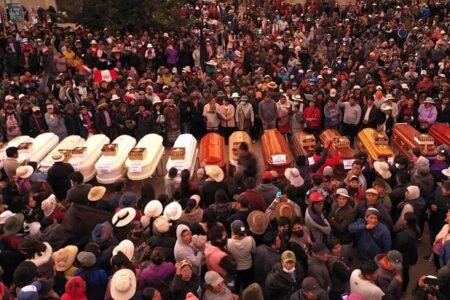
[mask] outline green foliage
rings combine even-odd
[[[65,3],[64,8],[68,16],[68,21],[81,24],[93,29],[102,29],[107,26],[111,31],[121,30],[131,31],[153,27],[159,30],[170,31],[187,24],[188,20],[181,18],[179,9],[186,2],[182,0],[80,0],[73,0],[69,3]]]

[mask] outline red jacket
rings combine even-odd
[[[307,127],[310,128],[316,128],[320,126],[321,120],[321,113],[320,109],[316,107],[312,108],[308,106],[308,107],[305,108],[303,112],[303,117],[306,121],[307,118],[315,118],[314,121],[309,121]]]
[[[341,163],[340,162],[341,159],[339,153],[336,151],[333,157],[328,156],[325,161],[316,172],[318,174],[323,175],[323,169],[327,166],[334,167]],[[318,162],[320,159],[320,155],[314,154],[314,156],[313,157],[315,162]]]

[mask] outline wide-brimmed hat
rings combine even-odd
[[[63,154],[59,152],[55,153],[52,156],[52,160],[55,162],[60,162],[64,161],[65,157],[64,154]]]
[[[118,300],[125,300],[133,298],[136,292],[136,277],[133,271],[129,269],[121,269],[115,272],[111,280],[111,295],[113,299]]]
[[[134,255],[135,248],[133,242],[127,239],[126,239],[122,241],[113,249],[113,256],[118,254],[119,250],[121,252],[131,261]]]
[[[20,213],[13,215],[6,219],[6,220],[3,227],[3,231],[6,236],[11,235],[13,235],[17,233],[23,228],[24,220],[24,215]]]
[[[206,175],[210,177],[212,179],[217,182],[219,182],[223,181],[224,177],[224,173],[222,169],[219,166],[215,165],[206,165],[205,167]]]
[[[101,200],[104,196],[106,192],[106,187],[102,186],[95,186],[90,189],[90,190],[87,197],[88,197],[88,200],[93,202]]]
[[[290,183],[292,186],[296,187],[300,187],[304,184],[304,180],[300,174],[299,170],[296,168],[286,168],[284,174],[286,178]]]
[[[145,216],[150,218],[153,217],[158,217],[162,214],[163,210],[163,207],[160,201],[158,200],[152,200],[145,206],[144,210],[144,214]]]
[[[377,190],[373,188],[370,188],[366,190],[365,193],[366,194],[373,194],[378,195],[378,191]]]
[[[130,207],[126,207],[121,209],[115,213],[112,219],[112,222],[113,226],[118,227],[123,227],[131,223],[135,218],[136,214],[136,210]]]
[[[385,98],[386,102],[388,100],[395,100],[395,97],[391,94],[387,94]]]
[[[333,198],[335,197],[342,196],[347,198],[351,198],[348,193],[347,189],[343,188],[338,188],[335,193],[334,195],[333,193]]]
[[[14,215],[16,214],[10,211],[11,210],[7,210],[3,212],[0,215],[0,225],[3,225],[9,217],[13,216]]]
[[[171,224],[164,216],[160,216],[154,221],[153,226],[156,231],[161,234],[167,233],[170,229]]]
[[[274,89],[278,88],[278,85],[273,81],[272,81],[268,83],[267,86],[269,89]]]
[[[77,256],[78,250],[79,249],[75,246],[73,245],[69,245],[63,248],[62,248],[57,251],[53,252],[53,258],[55,265],[55,270],[59,272],[63,272],[70,268],[73,264]]]
[[[48,198],[41,202],[41,209],[43,210],[45,217],[47,217],[51,215],[54,211],[56,207],[56,198],[54,194],[51,194]]]
[[[178,202],[171,202],[164,208],[164,212],[163,214],[166,219],[174,221],[180,219],[183,210],[181,206]]]
[[[83,251],[79,253],[78,252],[77,259],[81,267],[89,268],[90,267],[94,266],[96,263],[96,255],[91,252]]]
[[[247,222],[249,226],[251,232],[257,235],[261,235],[265,233],[269,224],[269,219],[267,215],[263,212],[262,211],[254,210],[255,211],[251,211],[247,218]]]
[[[450,167],[446,169],[444,169],[441,171],[443,175],[444,175],[450,178]]]
[[[302,95],[293,95],[292,98],[293,101],[302,102],[303,102],[303,100],[301,96]]]
[[[16,175],[21,178],[24,179],[28,178],[33,174],[34,170],[32,166],[27,165],[25,166],[19,166],[16,170]]]
[[[390,105],[385,104],[381,106],[381,110],[384,111],[394,110],[392,109],[394,108]]]
[[[374,168],[377,173],[384,179],[388,179],[391,178],[392,175],[390,171],[389,164],[386,162],[379,161],[375,161],[374,164]]]
[[[116,94],[113,94],[111,98],[111,101],[120,100],[122,99]]]
[[[427,97],[424,102],[425,103],[429,103],[434,105],[435,103],[435,102],[431,97]]]
[[[292,204],[291,204],[287,202],[281,202],[277,204],[275,208],[275,216],[278,220],[281,217],[286,217],[290,219],[291,219],[296,216],[295,210]]]

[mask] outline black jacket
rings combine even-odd
[[[283,271],[282,263],[277,263],[267,277],[265,287],[265,291],[268,299],[275,300],[289,300],[292,294],[299,289],[304,278],[304,274],[303,270],[299,264],[296,264],[295,273],[295,279],[289,274]]]
[[[363,123],[364,118],[366,113],[368,109],[368,106],[366,105],[362,108],[361,117],[361,127],[364,128],[374,128],[374,130],[377,126],[377,119],[379,116],[379,109],[375,106],[373,106],[369,114],[368,123],[366,124]]]
[[[402,263],[404,268],[408,268],[408,267],[416,264],[418,259],[418,246],[417,244],[418,234],[413,228],[407,228],[398,232],[395,237],[394,249],[402,253],[403,257]]]
[[[56,162],[48,171],[48,176],[47,180],[52,188],[57,199],[61,200],[65,199],[67,191],[71,188],[71,184],[69,179],[69,175],[75,171],[71,164],[62,162]]]

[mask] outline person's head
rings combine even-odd
[[[335,256],[339,257],[341,256],[342,246],[338,238],[333,235],[328,235],[325,240],[325,243],[331,254]]]
[[[441,187],[442,194],[445,196],[450,196],[450,180],[445,180],[447,181],[444,181]]]
[[[77,171],[75,171],[69,175],[69,178],[71,182],[72,186],[75,186],[79,184],[82,184],[84,180],[84,177],[81,172]]]
[[[264,234],[263,241],[264,244],[274,250],[279,250],[281,246],[281,238],[277,232],[273,231],[269,231]]]
[[[246,188],[247,189],[251,190],[255,188],[256,186],[256,179],[252,177],[248,177],[244,180],[244,184]]]
[[[191,176],[190,171],[187,169],[183,169],[180,174],[181,180],[183,182],[188,182]]]
[[[126,186],[126,182],[123,180],[117,180],[117,181],[113,183],[113,191],[116,192],[123,192],[125,190]]]
[[[173,167],[169,169],[168,176],[169,178],[173,179],[177,176],[178,170],[174,167]]]
[[[364,260],[361,264],[361,269],[360,267],[362,277],[366,280],[373,282],[375,282],[377,280],[378,276],[378,266],[374,260],[372,259],[366,259],[368,260]]]
[[[224,248],[227,242],[227,233],[225,228],[223,225],[217,224],[208,230],[207,235],[209,241],[211,241],[211,244],[220,248]]]
[[[239,155],[247,155],[249,151],[249,147],[247,143],[246,142],[242,142],[241,144],[240,142],[239,149]]]
[[[385,185],[385,181],[380,178],[376,178],[373,183],[373,187],[378,193],[378,195],[384,195]]]
[[[31,259],[37,255],[37,256],[41,256],[46,250],[47,246],[43,243],[34,239],[25,239],[23,243],[22,243],[20,247],[20,251],[27,259]]]
[[[380,214],[378,210],[374,208],[371,207],[367,209],[365,213],[365,218],[366,224],[374,225],[374,226],[378,225]]]
[[[281,256],[281,264],[284,272],[288,273],[292,273],[295,272],[296,258],[295,253],[292,251],[291,251],[287,250],[289,251],[284,251]]]
[[[317,192],[313,192],[309,195],[309,199],[312,207],[315,212],[320,213],[323,211],[324,207],[324,200],[325,200],[322,194],[321,193],[316,191]]]
[[[377,190],[376,190],[372,188],[366,190],[365,195],[367,206],[374,206],[376,203],[378,199],[378,194]]]
[[[348,203],[350,199],[350,197],[347,190],[343,188],[341,188],[336,191],[336,204],[341,208],[345,207]]]
[[[182,242],[186,244],[190,244],[192,240],[192,234],[190,230],[188,229],[184,229],[186,230],[183,230],[181,234],[181,238]]]
[[[226,288],[224,282],[224,280],[217,272],[213,271],[207,271],[205,275],[205,282],[207,289],[213,293],[221,293]]]
[[[17,158],[18,156],[18,148],[16,147],[8,147],[6,150],[6,154],[8,158]]]
[[[281,216],[278,220],[278,225],[277,223],[278,231],[281,234],[286,234],[288,233],[290,228],[290,224],[291,222],[289,218],[284,216]]]
[[[141,299],[144,300],[163,300],[161,295],[159,291],[158,290],[154,288],[146,287],[142,292]]]
[[[157,266],[162,264],[165,260],[165,256],[164,252],[161,247],[156,247],[152,252],[150,258],[153,264],[157,265]],[[182,233],[182,237],[183,239],[183,235]],[[183,240],[184,242],[184,239]]]
[[[318,260],[323,261],[321,262],[326,262],[328,258],[328,250],[324,243],[317,241],[318,242],[314,242],[311,248],[311,255]]]
[[[352,168],[351,170],[352,174],[357,176],[361,175],[362,171],[362,169],[363,165],[361,160],[357,159],[352,163]]]
[[[179,275],[180,275],[182,280],[186,282],[190,281],[192,279],[193,269],[192,265],[189,260],[184,260],[178,263],[179,264],[178,269],[179,267]]]
[[[292,235],[299,237],[302,237],[304,234],[304,225],[305,223],[303,217],[299,216],[300,217],[296,217],[291,221],[291,225]]]

